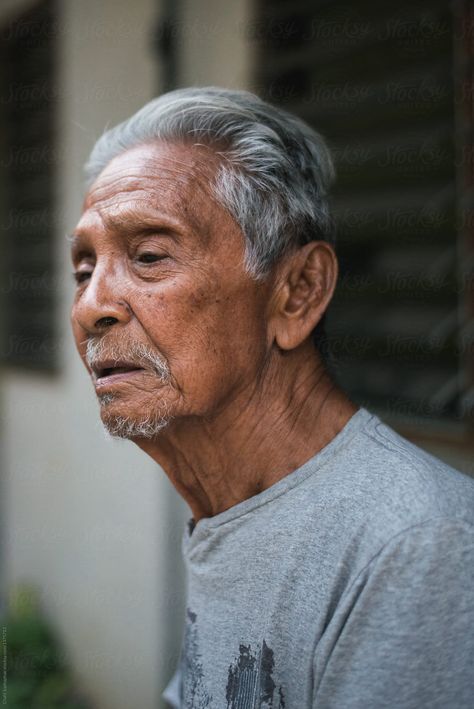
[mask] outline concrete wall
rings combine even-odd
[[[41,586],[45,608],[64,639],[81,682],[101,709],[156,708],[159,694],[171,673],[177,649],[176,630],[183,600],[169,588],[174,573],[179,573],[179,537],[184,506],[180,507],[163,472],[131,444],[108,441],[99,422],[94,393],[75,351],[69,332],[68,317],[72,291],[66,234],[72,230],[80,213],[82,197],[82,165],[94,140],[107,125],[127,117],[156,93],[160,76],[151,49],[151,33],[160,9],[156,0],[117,1],[59,0],[59,98],[57,250],[61,372],[53,377],[5,368],[1,374],[4,446],[6,527],[5,562],[8,583],[29,579]],[[11,12],[31,3],[11,2],[1,9],[0,22]],[[175,511],[176,522],[170,526],[170,510]]]
[[[3,543],[7,584],[31,580],[42,588],[44,608],[62,636],[80,682],[101,709],[146,709],[163,705],[158,698],[172,673],[178,654],[184,608],[182,564],[180,554],[181,531],[188,511],[160,469],[129,443],[112,441],[102,432],[93,390],[74,349],[68,323],[72,286],[66,236],[73,228],[80,213],[83,194],[82,165],[92,145],[105,126],[124,119],[160,90],[159,60],[152,53],[152,32],[163,10],[157,0],[100,0],[58,0],[59,115],[57,201],[58,319],[60,323],[60,372],[52,377],[4,367],[0,374],[2,389],[2,439],[4,450],[3,509],[7,510]],[[217,84],[246,88],[252,60],[246,48],[247,1],[185,0],[176,21],[179,84]],[[35,2],[31,0],[4,0],[0,9],[0,24]]]
[[[215,85],[230,88],[250,88],[254,60],[252,46],[248,40],[251,27],[253,1],[248,0],[180,0],[180,9],[176,27],[176,36],[178,40],[178,72],[180,86],[197,85]]]

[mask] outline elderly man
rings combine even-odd
[[[474,482],[406,441],[366,409],[353,403],[329,376],[321,351],[321,322],[335,287],[338,269],[326,196],[332,177],[331,159],[322,138],[301,121],[245,92],[207,88],[174,91],[153,101],[126,122],[105,133],[95,145],[88,164],[90,185],[71,248],[77,286],[71,317],[78,349],[93,381],[103,423],[112,435],[130,439],[161,465],[193,513],[182,538],[188,580],[186,621],[180,664],[164,695],[173,707],[250,709],[267,707],[293,709],[472,708],[474,704]]]

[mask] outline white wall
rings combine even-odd
[[[254,59],[251,44],[248,40],[251,30],[253,0],[180,0],[181,10],[176,29],[179,42],[179,82],[181,86],[196,85],[215,85],[230,88],[250,88],[251,76]]]
[[[61,324],[61,372],[53,377],[8,369],[2,371],[3,442],[4,446],[6,530],[6,567],[8,583],[31,579],[42,588],[45,608],[63,636],[83,686],[87,688],[100,709],[155,708],[177,650],[176,630],[182,611],[182,596],[174,591],[179,575],[179,538],[184,511],[162,471],[130,443],[110,442],[102,431],[92,388],[75,352],[69,332],[68,316],[72,287],[65,234],[71,231],[80,213],[82,197],[82,165],[94,141],[106,125],[127,117],[155,94],[159,84],[155,59],[151,53],[151,29],[156,22],[160,5],[154,0],[81,0],[59,0],[59,37],[60,95],[58,201],[58,318]],[[32,3],[10,2],[1,9],[0,22],[10,11]]]
[[[92,388],[73,347],[68,320],[72,289],[66,234],[72,230],[80,213],[82,197],[82,165],[92,145],[105,126],[125,118],[159,91],[160,81],[156,57],[151,56],[151,33],[160,15],[159,0],[59,0],[59,112],[57,203],[58,319],[61,327],[59,375],[47,376],[8,368],[1,371],[4,456],[3,509],[7,509],[5,544],[7,583],[30,580],[42,588],[44,607],[61,634],[83,688],[88,690],[98,709],[145,709],[162,706],[159,697],[176,663],[184,610],[183,571],[180,553],[181,531],[189,509],[176,495],[163,472],[130,443],[109,441],[102,431]],[[179,85],[210,84],[247,88],[252,60],[247,47],[249,0],[183,0],[175,29],[178,33]],[[0,9],[0,23],[17,11],[34,4],[33,0],[4,0]]]

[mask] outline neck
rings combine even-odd
[[[256,388],[242,392],[217,415],[203,420],[195,418],[173,423],[154,440],[136,440],[137,444],[163,468],[178,492],[190,506],[194,520],[213,516],[266,489],[302,465],[330,442],[358,409],[334,383],[311,344],[290,353],[279,353]]]

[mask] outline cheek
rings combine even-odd
[[[238,309],[234,306],[235,298],[228,294],[224,294],[216,288],[207,287],[192,291],[186,305],[186,312],[185,316],[187,337],[191,338],[196,348],[209,357],[218,355],[231,347],[233,341],[232,331],[237,325],[236,321],[238,314]]]
[[[255,304],[249,297],[248,292],[237,291],[230,293],[209,293],[204,297],[194,299],[189,310],[196,315],[190,322],[188,336],[194,347],[195,357],[191,351],[190,356],[195,361],[199,356],[201,371],[205,368],[208,379],[227,380],[253,372],[255,366],[260,359],[260,349],[264,346],[265,340],[263,324]]]
[[[85,350],[86,348],[87,334],[74,318],[74,313],[71,316],[71,325],[72,333],[76,348],[82,358],[84,358]]]
[[[257,301],[251,298],[248,290],[236,287],[232,288],[227,284],[214,285],[218,280],[210,275],[199,284],[193,283],[178,284],[174,282],[159,291],[140,294],[140,299],[135,301],[136,314],[153,345],[166,358],[173,373],[176,378],[188,377],[190,369],[194,381],[197,372],[201,378],[229,375],[233,367],[242,365],[251,357],[258,356],[259,341],[264,342],[263,320],[259,314]]]
[[[170,366],[193,357],[198,347],[201,332],[206,330],[208,317],[204,303],[194,292],[190,294],[185,289],[176,287],[172,284],[158,291],[140,294],[139,299],[135,298],[133,308],[136,317],[151,343],[168,361]]]

